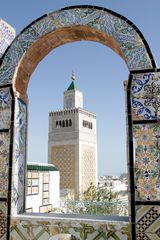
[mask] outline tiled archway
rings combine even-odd
[[[158,236],[159,232],[157,223],[159,221],[159,211],[157,206],[160,200],[159,165],[159,152],[160,144],[159,137],[160,95],[160,74],[156,66],[148,45],[143,36],[136,26],[127,19],[120,15],[109,10],[93,6],[72,6],[43,16],[32,23],[23,30],[16,38],[3,56],[0,68],[0,95],[1,103],[0,107],[1,119],[0,123],[1,157],[3,180],[3,187],[1,190],[0,207],[1,213],[0,217],[4,226],[4,234],[7,228],[7,237],[9,240],[10,224],[10,217],[24,212],[25,188],[26,142],[27,116],[27,97],[26,92],[29,79],[33,71],[37,65],[53,48],[69,42],[84,40],[90,40],[99,42],[109,47],[122,57],[126,63],[130,72],[127,90],[128,124],[129,157],[128,164],[130,179],[131,222],[132,228],[132,238],[135,239],[135,227],[137,224],[137,239],[141,239],[140,236],[148,236],[154,234]],[[150,224],[146,223],[145,219],[154,215]],[[145,228],[140,225],[143,220]]]

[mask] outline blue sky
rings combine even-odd
[[[29,132],[28,157],[29,161],[43,162],[47,162],[48,112],[61,109],[63,105],[63,93],[67,88],[71,81],[71,73],[74,68],[77,76],[76,84],[79,90],[83,91],[84,97],[84,109],[97,113],[98,147],[98,161],[99,175],[109,174],[116,175],[126,171],[126,146],[125,103],[123,85],[123,81],[128,79],[128,70],[123,60],[115,53],[110,49],[96,42],[87,42],[83,41],[64,45],[51,52],[38,66],[31,77],[28,91],[29,99]],[[0,13],[0,17],[6,21],[16,29],[17,34],[25,27],[38,17],[66,6],[84,4],[101,6],[117,12],[128,18],[139,28],[146,39],[150,47],[158,66],[160,62],[160,32],[159,28],[160,18],[160,0],[127,0],[87,0],[66,0],[68,1],[58,0],[52,1],[46,0],[32,1],[34,0],[23,1],[17,0],[11,1],[7,0],[1,2]]]

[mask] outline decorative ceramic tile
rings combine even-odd
[[[7,206],[5,202],[0,202],[0,240],[6,240],[7,222]]]
[[[20,100],[16,99],[15,108],[15,113],[16,111],[15,118],[15,130],[14,128],[15,136],[15,141],[13,158],[12,179],[12,213],[16,213],[18,210],[18,213],[22,213],[24,208],[23,203],[24,205],[25,190],[24,185],[25,187],[25,175],[26,155],[26,137],[27,117],[27,109],[26,105],[22,102]]]
[[[132,95],[132,119],[135,120],[152,120],[156,119],[156,114],[155,110],[151,105],[146,107],[146,103],[145,105],[147,99],[133,97]]]
[[[26,151],[26,136],[27,118],[27,106],[19,100],[16,100],[15,109],[16,114],[15,119],[15,142],[14,153],[13,157],[14,169],[13,167],[14,174],[24,175],[24,167]]]
[[[120,18],[106,11],[98,10],[94,8],[76,8],[57,12],[49,15],[52,19],[57,28],[62,26],[79,25],[85,25],[101,31],[112,37],[119,45],[124,53],[125,57],[127,60],[127,65],[130,70],[137,69],[142,69],[151,67],[151,63],[148,56],[146,49],[139,36],[132,26],[130,26],[127,22]],[[139,44],[140,42],[141,40],[141,44]]]
[[[8,191],[8,174],[4,173],[0,173],[0,197],[7,197]]]
[[[158,87],[160,83],[160,72],[146,72],[148,73],[143,73],[133,74],[132,84],[132,88],[131,88],[133,96],[141,96],[151,94],[158,94],[158,88],[156,92],[154,91],[156,90],[155,88],[153,93],[151,90],[152,90],[152,84],[155,83]],[[148,91],[149,90],[151,91]]]
[[[9,154],[9,142],[10,136],[9,134],[11,133],[7,132],[0,132],[0,170],[1,174],[3,172],[7,172],[8,168],[8,162],[9,158],[8,160]]]
[[[15,185],[13,186],[12,187],[12,193],[11,208],[11,214],[13,215],[24,213],[25,209],[24,211],[24,204],[25,200],[24,199],[25,196],[24,193],[25,195],[24,190],[24,184],[23,186],[18,183],[18,187],[17,189]]]
[[[35,42],[42,36],[50,32],[63,27],[69,26],[82,25],[87,26],[105,33],[115,40],[120,47],[124,55],[124,58],[128,66],[129,70],[143,69],[152,68],[151,61],[145,46],[140,36],[130,24],[126,21],[121,18],[114,15],[106,11],[97,9],[92,7],[81,8],[77,7],[77,8],[65,10],[56,11],[41,19],[31,25],[20,34],[13,43],[11,47],[4,58],[2,65],[0,69],[0,80],[1,84],[11,83],[15,69],[23,55],[25,51],[29,48],[31,44]]]
[[[1,58],[3,54],[7,48],[11,43],[15,37],[15,31],[11,26],[1,19],[0,20],[0,56]]]
[[[109,240],[129,240],[130,239],[128,235],[127,235],[122,232],[117,232],[119,231],[115,232],[110,231],[110,232],[107,233],[107,238],[103,238]],[[98,237],[97,240],[99,239]]]
[[[150,124],[146,125],[137,125],[133,127],[135,155],[135,173],[136,195],[136,200],[160,200],[160,177],[159,179],[160,171],[160,161],[159,163],[160,156],[160,152],[158,148],[159,125],[157,124]]]
[[[8,186],[8,172],[9,156],[9,132],[0,132],[0,197],[5,197],[7,196]]]
[[[11,203],[12,209],[12,214],[17,214],[18,211],[19,214],[24,212],[24,204],[25,192],[24,175],[19,176],[21,175],[14,174],[14,176],[12,178],[12,189],[11,187],[12,193]],[[23,181],[23,183],[21,182]],[[21,180],[22,178],[22,181]]]
[[[155,239],[156,240],[160,239],[160,206],[140,206],[137,208],[136,215],[136,233],[137,237],[136,240],[147,239],[147,240],[151,240]]]
[[[16,219],[18,220],[12,221],[11,234],[12,240],[19,240],[23,239],[29,240],[27,239],[47,240],[52,236],[59,236],[56,234],[70,234],[72,235],[72,239],[79,240],[77,239],[84,240],[101,240],[105,239],[114,240],[129,240],[130,238],[130,231],[128,225],[128,223],[124,225],[123,222],[115,223],[119,226],[117,231],[117,227],[114,223],[107,222],[106,224],[94,223],[96,222],[92,221],[89,223],[83,223],[83,220],[79,221],[73,221],[72,219],[72,223],[70,220],[66,221],[60,220],[57,222],[56,220],[52,220],[48,221],[47,219],[39,220],[36,221],[32,219],[30,219],[26,221]]]
[[[10,128],[11,114],[11,102],[12,98],[11,97],[10,88],[1,88],[0,91],[0,129],[8,129]]]
[[[35,23],[35,24],[31,26],[32,30],[33,28],[35,32],[40,36],[42,36],[46,34],[55,30],[56,28],[57,27],[55,22],[51,18],[47,16],[48,17],[45,17],[36,22]]]
[[[21,224],[12,226],[11,229],[11,234],[12,240],[27,240],[31,239],[44,240],[48,240],[50,236],[49,233],[49,228],[48,226],[44,226],[32,225],[32,223],[28,224],[22,225]]]
[[[133,127],[133,131],[135,142],[136,148],[141,147],[145,152],[146,148],[147,146],[148,148],[149,149],[152,145],[152,147],[157,146],[158,140],[159,128],[159,124],[157,123],[158,124],[154,123],[156,124],[150,124],[136,125]]]
[[[151,72],[153,73],[134,74],[133,76],[132,83],[132,88],[131,92],[132,96],[132,104],[133,120],[144,120],[142,119],[148,120],[152,120],[160,117],[160,72],[155,72],[157,73]]]

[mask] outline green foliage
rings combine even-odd
[[[103,187],[99,187],[99,186],[97,187],[91,183],[90,184],[89,188],[80,195],[80,200],[88,201],[105,202],[110,202],[116,199],[117,195],[117,193],[110,191],[112,190],[107,190],[107,189]]]
[[[82,193],[80,195],[78,201],[74,200],[75,201],[67,201],[66,204],[68,213],[69,212],[81,214],[101,215],[118,215],[119,213],[119,206],[115,200],[116,200],[117,194],[103,187],[97,187],[92,183],[91,183],[88,189]]]
[[[66,200],[64,204],[64,213],[88,214],[91,215],[117,215],[122,216],[127,215],[128,211],[128,209],[127,211],[128,206],[126,206],[120,202],[117,202],[116,197],[117,199],[117,193],[111,192],[113,191],[108,190],[104,187],[97,187],[92,183],[91,183],[88,189],[82,193],[80,195],[78,199],[76,200]]]

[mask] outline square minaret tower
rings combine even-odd
[[[87,111],[83,109],[83,96],[82,92],[78,91],[75,86],[74,74],[72,76],[72,81],[68,89],[64,93],[64,106],[63,110],[52,112],[49,113],[49,131],[48,150],[49,154],[48,158],[50,163],[54,164],[60,172],[60,184],[61,196],[70,194],[74,197],[87,190],[91,182],[95,185],[97,185],[97,145],[96,122],[96,116],[94,113]]]

